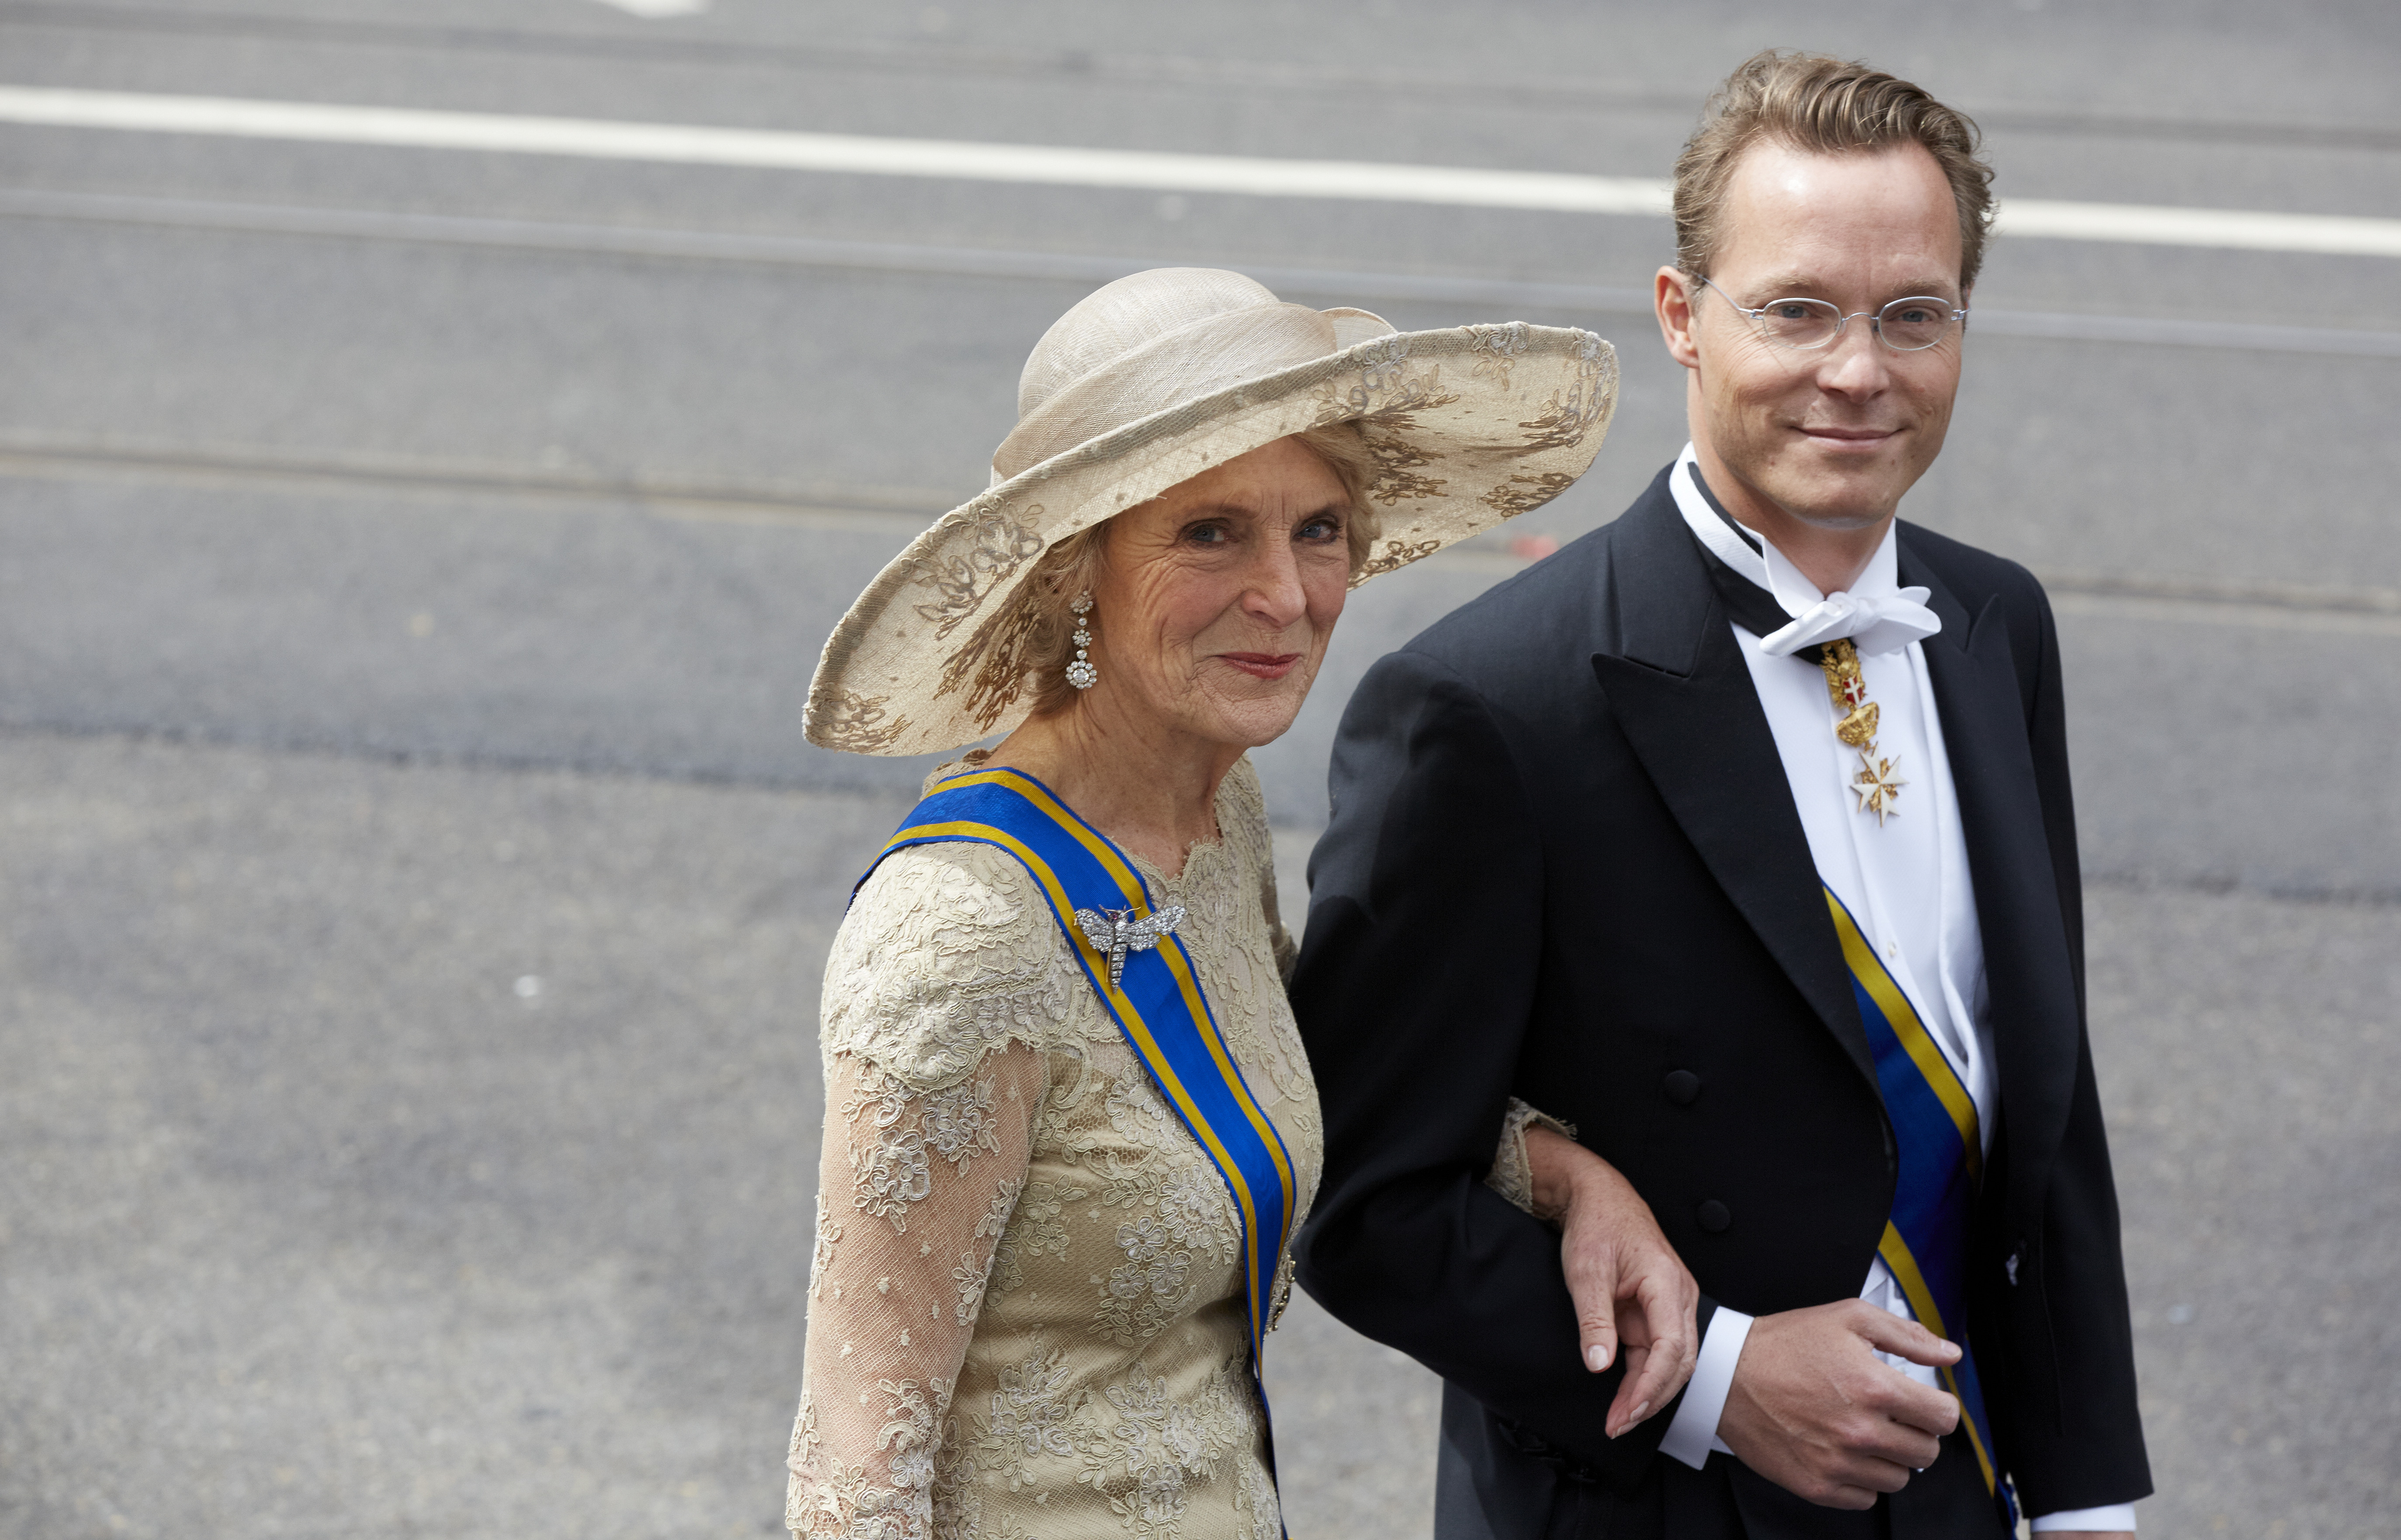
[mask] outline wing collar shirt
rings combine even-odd
[[[1896,538],[1891,529],[1848,593],[1823,595],[1773,544],[1722,514],[1706,493],[1689,444],[1670,476],[1679,509],[1696,537],[1734,571],[1769,592],[1795,623],[1766,640],[1738,625],[1732,626],[1774,736],[1818,875],[1851,912],[1974,1100],[1987,1152],[1997,1121],[1992,1028],[1980,931],[1954,785],[1920,639],[1939,631],[1941,621],[1922,605],[1928,590],[1899,586]],[[1834,736],[1835,715],[1819,666],[1790,652],[1811,642],[1847,637],[1855,641],[1869,698],[1879,705],[1878,758],[1897,758],[1896,773],[1906,784],[1887,817],[1861,810],[1850,787],[1859,756]],[[1732,1453],[1715,1434],[1752,1317],[1721,1306],[1703,1342],[1692,1382],[1661,1451],[1697,1469],[1713,1451]],[[2134,1511],[2123,1506],[2037,1516],[2033,1530],[2132,1531]],[[1914,1316],[1895,1279],[1880,1258],[1873,1261],[1859,1296],[1898,1316]],[[1879,1353],[1886,1363],[1929,1387],[1938,1385],[1934,1369]]]

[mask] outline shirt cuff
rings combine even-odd
[[[2031,1518],[2030,1526],[2033,1533],[2058,1531],[2080,1531],[2103,1533],[2133,1532],[2136,1528],[2134,1506],[2130,1504],[2079,1510],[2067,1510]]]
[[[1731,1387],[1736,1365],[1754,1317],[1721,1304],[1713,1314],[1676,1417],[1659,1447],[1662,1452],[1695,1469],[1703,1467],[1711,1451],[1725,1450],[1716,1434]]]

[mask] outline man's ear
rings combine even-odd
[[[1654,309],[1667,351],[1674,360],[1688,369],[1696,369],[1700,361],[1693,337],[1694,281],[1673,266],[1660,268],[1654,280]]]

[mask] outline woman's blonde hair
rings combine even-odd
[[[1096,586],[1105,562],[1112,518],[1084,529],[1049,548],[1024,582],[975,674],[976,705],[994,720],[1021,689],[1032,688],[1031,716],[1050,716],[1068,708],[1080,694],[1065,679],[1064,668],[1074,657],[1076,619],[1069,608],[1078,594]],[[1357,424],[1345,422],[1291,435],[1318,457],[1339,479],[1350,500],[1345,527],[1351,575],[1355,579],[1365,564],[1379,526],[1368,494],[1378,474],[1378,464]]]
[[[1973,121],[1911,83],[1860,63],[1825,55],[1768,49],[1743,62],[1713,93],[1676,163],[1673,205],[1679,268],[1694,277],[1708,277],[1724,235],[1720,223],[1732,174],[1744,151],[1763,140],[1821,154],[1875,150],[1906,143],[1923,145],[1941,168],[1955,198],[1962,243],[1962,293],[1975,284],[1995,211],[1991,190],[1992,168],[1979,157],[1980,132]]]

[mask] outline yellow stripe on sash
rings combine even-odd
[[[1038,781],[1005,768],[968,773],[940,782],[937,790],[954,790],[979,784],[998,784],[1019,793],[1041,809],[1087,849],[1117,883],[1131,903],[1138,899],[1143,883],[1107,841],[1099,837],[1082,820],[1057,802]]]
[[[1957,1341],[1947,1329],[1932,1295],[1907,1244],[1896,1227],[1888,1220],[1877,1253],[1893,1274],[1919,1323],[1939,1337]],[[1979,1463],[1989,1492],[1996,1487],[1996,1470],[1962,1394],[1952,1368],[1937,1368],[1938,1378],[1961,1407],[1961,1421]]]
[[[1963,1144],[1970,1182],[1981,1182],[1982,1145],[1976,1107],[1951,1065],[1847,911],[1829,889],[1827,900],[1846,962],[1853,976],[1885,1015],[1897,1038],[1956,1125]]]
[[[1111,990],[1112,1001],[1146,1061],[1223,1172],[1241,1190],[1238,1203],[1251,1256],[1263,1256],[1255,1200],[1240,1165],[1210,1127],[1131,999],[1120,990]],[[1054,800],[1039,783],[1004,768],[954,777],[938,783],[937,791],[986,783],[1002,785],[1031,801],[1089,851],[1117,884],[1129,907],[1140,906],[1143,884],[1114,848]],[[943,838],[985,840],[1004,846],[1033,873],[1057,914],[1072,917],[1076,907],[1042,857],[1003,830],[984,823],[964,822],[911,826],[894,836],[885,849]],[[1230,1087],[1242,1085],[1215,1031],[1206,1029],[1212,1018],[1180,944],[1164,936],[1159,947],[1219,1071]],[[1279,1137],[1251,1095],[1237,1098],[1277,1169],[1285,1217],[1294,1212],[1296,1184]],[[1265,1328],[1266,1301],[1251,1301],[1259,1328]],[[1108,989],[1104,968],[1094,974],[1094,983]],[[1279,1235],[1274,1240],[1279,1256],[1284,1237]]]
[[[1038,781],[1005,768],[962,775],[939,783],[942,790],[984,783],[1004,785],[1026,797],[1083,845],[1118,883],[1129,907],[1139,904],[1143,888],[1140,877],[1120,859],[1117,850],[1075,815],[1059,804]],[[1287,1216],[1293,1211],[1296,1184],[1280,1139],[1252,1096],[1240,1097],[1244,1112],[1277,1167]],[[1160,948],[1196,1024],[1207,1024],[1213,1019],[1180,943],[1171,948],[1163,938]],[[1242,1084],[1238,1071],[1228,1060],[1218,1032],[1207,1031],[1201,1035],[1219,1071],[1229,1084]]]

